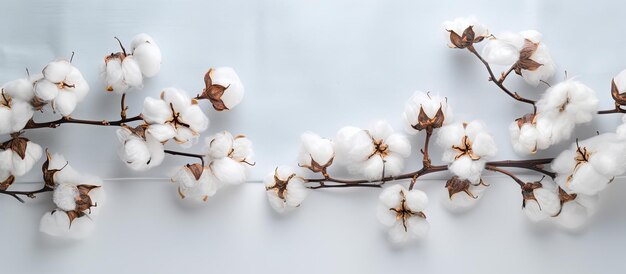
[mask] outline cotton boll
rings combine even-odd
[[[26,78],[21,78],[9,82],[5,84],[2,88],[6,94],[16,99],[23,101],[27,101],[27,102],[32,100],[34,96],[34,91],[33,82]]]
[[[403,114],[406,124],[407,133],[414,135],[419,131],[413,127],[420,124],[419,117],[420,110],[423,110],[426,115],[429,119],[435,119],[440,108],[443,115],[443,124],[447,124],[451,122],[453,118],[453,113],[452,108],[447,104],[447,99],[437,95],[431,95],[417,90],[405,105],[405,110]],[[442,125],[431,125],[430,126],[438,127]]]
[[[623,140],[626,139],[626,114],[622,116],[622,124],[619,125],[616,130],[617,136]],[[626,73],[625,73],[624,73],[624,77],[626,77]],[[624,72],[626,72],[626,69],[625,71]]]
[[[456,212],[462,212],[474,207],[483,196],[484,193],[488,186],[479,182],[476,184],[470,184],[467,189],[471,196],[467,193],[463,191],[455,193],[450,196],[448,191],[445,192],[445,198],[442,198],[443,203],[446,208],[451,211]]]
[[[523,47],[524,43],[524,36],[521,34],[509,32],[505,32],[497,35],[496,38],[488,39],[486,45],[483,47],[482,56],[488,63],[493,64],[507,66],[512,65],[519,60],[520,51]]]
[[[170,103],[176,112],[181,112],[191,106],[192,103],[190,98],[184,91],[174,88],[165,88],[161,93],[161,97],[164,101],[168,103],[169,107]]]
[[[177,133],[176,134],[176,130],[172,125],[168,124],[152,124],[151,126],[150,124],[146,130],[146,133],[151,135],[152,136],[157,140],[160,142],[165,142],[175,137]]]
[[[540,43],[536,50],[531,57],[531,59],[542,65],[534,70],[523,70],[521,71],[523,79],[529,84],[535,86],[539,85],[540,81],[545,81],[552,77],[556,71],[556,65],[552,59],[546,44]]]
[[[414,190],[406,191],[405,195],[406,203],[407,207],[411,210],[417,212],[419,212],[425,210],[429,202],[429,200],[425,192],[415,189]]]
[[[526,215],[531,221],[536,222],[540,221],[558,214],[561,208],[560,203],[559,197],[555,191],[548,190],[544,188],[538,188],[533,190],[533,193],[535,200],[526,200],[523,210]]]
[[[91,235],[95,229],[95,225],[91,219],[87,216],[78,217],[71,222],[66,212],[59,209],[51,212],[48,212],[43,215],[40,222],[40,231],[51,236],[64,238],[79,239],[85,238]]]
[[[252,142],[248,139],[243,136],[239,136],[235,137],[232,147],[233,147],[233,150],[231,154],[231,158],[238,161],[247,161],[251,159],[254,155],[252,144]]]
[[[382,178],[385,165],[381,156],[379,155],[374,155],[368,159],[359,166],[360,172],[366,179],[371,180],[376,180]]]
[[[106,63],[101,66],[100,76],[107,86],[107,91],[113,91],[117,93],[123,93],[127,91],[129,87],[124,81],[124,73],[122,69],[122,64],[120,58],[110,58],[105,61]]]
[[[147,134],[145,139],[134,134],[128,128],[120,128],[117,132],[118,140],[120,141],[121,145],[118,150],[118,154],[121,160],[129,167],[134,170],[142,171],[160,165],[164,157],[164,151],[163,144],[150,134]]]
[[[430,227],[428,222],[425,219],[417,217],[413,217],[406,220],[406,229],[402,222],[397,222],[389,229],[388,235],[390,242],[394,244],[403,244],[411,240],[424,238],[428,233]]]
[[[69,116],[73,112],[77,105],[78,101],[76,95],[72,93],[67,91],[61,90],[53,101],[53,107],[57,112],[63,116]]]
[[[192,105],[181,111],[180,119],[184,123],[188,125],[190,129],[196,132],[204,132],[208,128],[209,124],[209,119],[198,105]]]
[[[160,70],[162,59],[161,51],[152,38],[146,35],[137,35],[133,41],[133,55],[137,60],[144,76],[148,77],[152,77],[156,75]]]
[[[0,104],[0,134],[7,134],[12,132],[12,120],[11,122],[12,114],[11,109]]]
[[[227,109],[232,109],[242,101],[244,94],[244,88],[243,84],[233,68],[227,67],[218,67],[210,71],[210,75],[212,82],[212,84],[221,86],[226,88],[223,95],[219,98],[223,102]]]
[[[207,145],[208,149],[208,155],[213,158],[220,158],[227,157],[233,148],[233,137],[229,132],[225,131],[220,133],[216,134],[211,138],[206,138],[205,141]]]
[[[449,169],[453,174],[458,176],[461,179],[466,179],[472,181],[476,181],[480,180],[480,177],[485,165],[485,161],[483,160],[474,161],[468,156],[463,156],[454,161],[449,165]]]
[[[374,139],[383,139],[383,140],[390,136],[393,132],[393,128],[392,127],[387,121],[383,120],[377,120],[373,122],[372,122],[369,127],[368,126],[370,136]]]
[[[25,174],[30,171],[36,162],[41,158],[43,151],[41,147],[37,144],[28,140],[26,147],[25,153],[25,157],[21,158],[17,153],[13,152],[12,155],[12,168],[11,173],[16,176],[21,176]]]
[[[41,79],[37,81],[36,81],[34,85],[34,94],[39,98],[44,101],[50,101],[55,98],[58,94],[59,90],[56,84],[51,82],[46,79]]]
[[[292,168],[285,166],[278,166],[274,172],[269,174],[264,180],[264,183],[268,200],[275,211],[282,213],[295,208],[298,207],[307,196],[307,189],[304,185],[304,179],[296,175]]]
[[[465,134],[465,129],[461,123],[455,123],[443,127],[438,131],[436,143],[440,146],[444,148],[451,147],[458,144]]]
[[[375,148],[373,143],[372,138],[367,132],[363,130],[359,130],[354,133],[348,145],[348,152],[346,162],[349,163],[356,163],[366,161],[373,152]]]
[[[299,164],[302,166],[311,166],[313,161],[325,168],[329,163],[330,164],[335,154],[331,140],[322,138],[318,135],[314,133],[310,132],[304,132],[301,137],[301,147],[300,151]],[[316,167],[311,167],[312,170]]]
[[[10,124],[10,132],[18,132],[23,129],[33,116],[34,110],[31,104],[27,102],[14,99],[11,104]]]
[[[548,89],[537,103],[537,111],[548,116],[563,116],[569,118],[575,123],[582,123],[589,122],[595,115],[597,109],[598,101],[595,93],[592,89],[578,81],[575,81],[570,79],[557,84]]]
[[[53,193],[53,201],[57,207],[65,211],[71,211],[76,209],[76,198],[79,194],[78,190],[75,185],[71,184],[60,184],[56,186],[56,187]]]
[[[411,146],[409,141],[406,137],[406,136],[399,134],[391,134],[385,139],[384,140],[385,144],[387,144],[390,151],[398,154],[401,156],[406,158],[406,157],[410,156],[411,150]]]
[[[59,60],[58,61],[54,61],[47,64],[47,65],[43,70],[43,74],[44,78],[53,83],[58,83],[64,81],[66,76],[69,74],[73,67],[68,60]]]
[[[480,132],[474,137],[474,141],[472,145],[473,150],[474,154],[480,157],[492,157],[496,155],[497,151],[497,147],[494,140],[492,136],[486,133]]]
[[[561,211],[555,220],[558,224],[567,229],[577,229],[581,227],[585,224],[588,217],[587,210],[580,204],[576,202],[568,202],[563,204]]]
[[[490,35],[488,30],[486,26],[478,22],[475,17],[467,17],[463,18],[456,18],[453,20],[443,22],[443,28],[448,32],[453,32],[459,36],[464,37],[463,34],[468,27],[472,27],[474,34],[474,42],[478,42]],[[448,46],[452,48],[458,48],[458,46],[450,43],[452,41],[448,40],[449,41]],[[448,37],[449,40],[449,34]]]
[[[397,213],[394,211],[389,209],[394,205],[392,205],[388,206],[380,204],[377,208],[377,217],[378,219],[383,225],[388,226],[393,226],[397,220]]]
[[[123,73],[124,79],[125,84],[131,87],[139,88],[143,88],[143,82],[142,71],[139,66],[139,65],[133,56],[127,56],[122,62],[121,68]]]
[[[397,184],[385,188],[379,195],[379,200],[381,204],[389,210],[389,208],[393,208],[397,207],[400,203],[402,198],[401,195],[405,190],[405,188],[401,185]]]
[[[342,164],[346,162],[349,153],[352,147],[352,138],[356,132],[362,131],[361,129],[356,127],[351,126],[347,126],[340,129],[333,140],[333,145],[336,155],[336,161],[342,163]]]
[[[179,184],[178,190],[181,198],[199,202],[205,202],[217,192],[218,186],[217,179],[205,168],[203,168],[199,178],[197,179],[191,170],[189,166],[185,166],[176,173],[171,181]]]
[[[385,157],[384,160],[384,170],[385,176],[396,176],[401,174],[404,168],[404,157],[403,159],[400,155],[393,153],[395,154],[390,154]]]
[[[217,179],[222,182],[229,184],[239,184],[245,181],[247,176],[246,169],[245,165],[232,159],[228,157],[223,158],[214,160],[209,165],[211,170]]]
[[[72,66],[70,73],[66,77],[66,81],[74,87],[68,87],[64,88],[65,90],[72,91],[75,95],[78,102],[82,101],[85,98],[89,91],[89,85],[85,80],[81,72],[76,68]]]
[[[143,105],[142,116],[145,121],[150,124],[164,124],[173,114],[171,109],[166,101],[162,100],[155,99],[150,97],[146,97]]]
[[[611,179],[598,173],[591,165],[587,164],[583,164],[578,167],[571,179],[564,187],[569,189],[576,193],[579,193],[587,195],[594,195],[605,188]]]
[[[391,242],[396,243],[402,243],[412,239],[417,239],[426,235],[429,227],[422,211],[428,205],[428,198],[425,193],[419,190],[415,190],[407,191],[402,185],[394,185],[384,189],[379,196],[379,205],[377,213],[378,218],[384,225],[389,227],[388,234]]]

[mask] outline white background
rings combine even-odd
[[[387,119],[399,130],[404,101],[417,89],[447,95],[458,120],[484,119],[500,145],[499,159],[517,158],[509,146],[507,125],[531,109],[510,99],[488,82],[483,66],[465,51],[447,49],[441,22],[458,16],[475,15],[494,32],[540,29],[560,69],[552,83],[563,79],[565,70],[598,91],[602,108],[611,108],[610,79],[625,67],[626,25],[620,23],[625,5],[619,2],[525,1],[265,1],[2,1],[0,23],[0,72],[2,82],[25,76],[24,67],[36,72],[55,57],[67,57],[75,50],[74,64],[81,70],[91,85],[91,92],[73,116],[90,120],[117,119],[120,98],[105,92],[97,74],[104,55],[118,50],[114,35],[129,43],[133,35],[143,31],[152,35],[163,51],[162,73],[146,82],[144,90],[129,95],[130,114],[139,113],[144,96],[157,96],[161,88],[173,85],[195,94],[201,90],[203,73],[211,66],[233,66],[246,86],[246,98],[233,112],[217,113],[204,104],[213,124],[206,135],[223,130],[246,134],[255,143],[256,163],[251,180],[258,180],[278,164],[294,164],[300,134],[308,129],[329,137],[344,125],[365,126],[375,118]],[[531,225],[521,216],[519,189],[504,178],[493,178],[493,188],[475,211],[462,215],[446,213],[437,201],[443,191],[441,180],[423,183],[434,201],[427,212],[433,231],[426,242],[403,249],[391,248],[374,216],[377,190],[346,190],[313,192],[298,211],[286,216],[276,216],[266,204],[260,184],[250,184],[221,192],[205,206],[191,208],[178,201],[174,187],[165,180],[116,180],[108,183],[109,202],[93,238],[83,242],[65,243],[51,240],[36,232],[40,215],[52,206],[47,195],[24,206],[5,196],[0,201],[0,255],[4,272],[114,273],[121,272],[196,272],[203,270],[253,272],[380,272],[384,271],[469,272],[540,272],[550,269],[571,273],[600,272],[621,272],[626,217],[621,211],[626,190],[618,179],[604,195],[600,212],[583,233],[565,233],[550,227]],[[56,152],[63,152],[75,168],[107,178],[150,177],[165,178],[188,159],[166,159],[161,168],[144,173],[131,172],[116,158],[114,128],[65,125],[57,129],[38,129],[24,135]],[[610,114],[578,128],[577,137],[586,138],[600,132],[613,131],[621,116]],[[531,89],[513,75],[507,85],[534,99],[544,87]],[[568,144],[564,143],[537,156],[554,156]],[[34,171],[19,180],[37,182],[41,175]],[[38,115],[37,121],[50,120],[55,116]],[[189,151],[202,152],[202,143]]]

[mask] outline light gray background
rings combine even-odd
[[[256,181],[278,164],[294,164],[300,134],[309,129],[328,137],[345,125],[366,126],[372,119],[385,118],[400,130],[403,104],[417,88],[448,96],[459,120],[485,119],[500,145],[499,159],[516,158],[508,142],[508,123],[530,110],[526,106],[517,104],[487,82],[485,69],[469,53],[446,48],[441,22],[458,16],[475,15],[494,32],[535,28],[542,32],[560,71],[552,83],[562,79],[564,69],[598,91],[603,108],[610,108],[609,82],[624,66],[625,25],[621,23],[625,4],[615,1],[574,2],[570,1],[265,1],[1,1],[0,6],[0,74],[3,82],[24,76],[25,66],[36,72],[52,59],[76,53],[74,64],[82,71],[93,89],[73,116],[88,119],[117,119],[119,98],[103,91],[97,69],[105,54],[118,50],[114,35],[129,43],[133,35],[142,31],[153,35],[163,52],[162,72],[146,82],[145,90],[129,95],[130,115],[140,111],[144,96],[156,96],[162,87],[175,86],[193,93],[201,91],[203,73],[211,66],[233,66],[247,87],[244,102],[231,112],[217,113],[204,103],[213,124],[206,135],[223,130],[247,134],[255,145],[257,166],[252,171],[252,179]],[[603,197],[602,205],[587,232],[575,234],[528,224],[520,211],[519,189],[503,178],[492,178],[494,187],[475,211],[462,215],[445,213],[437,201],[443,192],[442,181],[428,181],[423,184],[434,202],[427,212],[433,229],[427,242],[404,249],[390,248],[374,215],[378,190],[320,191],[312,194],[298,211],[288,216],[277,216],[268,207],[260,184],[250,184],[221,192],[205,206],[190,208],[178,202],[174,187],[165,180],[116,180],[108,182],[109,204],[99,220],[96,236],[84,242],[66,243],[54,241],[36,233],[40,215],[52,207],[47,196],[23,206],[7,197],[0,199],[1,236],[0,255],[4,272],[112,273],[133,271],[159,273],[237,270],[241,272],[350,272],[379,273],[384,271],[465,272],[543,272],[549,269],[572,273],[621,272],[626,216],[622,214],[624,187],[619,179]],[[113,128],[65,125],[55,130],[39,129],[25,135],[38,143],[65,154],[75,168],[107,178],[148,177],[167,178],[185,159],[166,159],[161,168],[143,173],[131,172],[117,159]],[[578,128],[577,136],[583,138],[614,129],[621,117],[613,115]],[[538,93],[514,77],[506,83],[534,99]],[[553,156],[567,144],[562,144],[538,156]],[[41,175],[33,171],[21,181],[37,181]],[[201,152],[201,144],[190,151]],[[53,118],[37,116],[39,121]]]

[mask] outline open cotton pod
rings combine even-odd
[[[202,99],[209,99],[215,110],[220,111],[229,110],[233,108],[242,101],[244,94],[244,88],[243,84],[236,73],[233,68],[227,67],[220,67],[216,68],[210,68],[204,77],[205,87],[202,94],[197,98]]]
[[[464,212],[474,207],[482,197],[485,191],[489,185],[485,183],[482,179],[473,182],[466,179],[461,179],[457,176],[454,176],[446,182],[445,189],[446,187],[445,197],[442,197],[442,202],[447,209],[453,212]]]

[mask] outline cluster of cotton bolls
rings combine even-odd
[[[49,63],[43,70],[41,75],[31,77],[34,81],[34,97],[31,101],[37,104],[51,103],[52,109],[56,112],[63,116],[69,116],[75,109],[78,103],[82,102],[89,91],[89,86],[80,71],[67,60],[58,60]]]
[[[190,98],[185,91],[174,88],[166,88],[161,93],[159,98],[147,97],[144,101],[142,116],[145,123],[135,128],[125,127],[118,129],[117,134],[121,145],[118,151],[121,159],[131,168],[137,170],[145,170],[157,166],[162,162],[164,154],[163,144],[172,139],[182,146],[187,148],[192,146],[197,140],[198,136],[208,128],[209,120],[195,100]]]
[[[52,236],[77,239],[87,237],[94,231],[95,227],[93,218],[98,214],[105,200],[105,193],[102,186],[102,180],[98,178],[78,173],[70,166],[62,155],[56,154],[52,155],[48,154],[43,169],[46,187],[53,189],[53,201],[57,208],[49,212],[44,213],[40,222],[40,231]]]
[[[32,118],[35,110],[40,110],[45,105],[50,103],[54,111],[64,116],[69,116],[75,109],[78,103],[81,102],[89,91],[89,86],[80,71],[67,60],[57,60],[47,64],[41,74],[34,75],[14,80],[3,85],[0,89],[0,134],[5,134],[18,132],[22,130]]]
[[[243,135],[238,135],[234,136],[230,133],[225,131],[206,139],[208,165],[204,166],[201,164],[189,164],[181,168],[172,178],[172,182],[178,183],[178,192],[181,198],[196,201],[207,201],[209,197],[213,196],[220,187],[227,185],[238,185],[244,182],[248,176],[248,170],[250,166],[255,165],[252,161],[253,153],[252,144],[250,140]]]
[[[120,41],[122,52],[112,53],[104,58],[105,62],[101,68],[101,77],[105,82],[107,91],[122,94],[130,90],[143,88],[143,77],[152,77],[159,73],[162,59],[161,52],[159,48],[152,37],[144,33],[135,36],[131,42],[131,52],[127,53]]]
[[[408,190],[401,185],[394,185],[384,189],[379,196],[378,217],[381,223],[389,228],[388,235],[391,242],[397,244],[404,243],[410,240],[416,239],[420,239],[426,236],[430,228],[429,224],[423,211],[425,210],[428,204],[428,197],[422,190]]]

